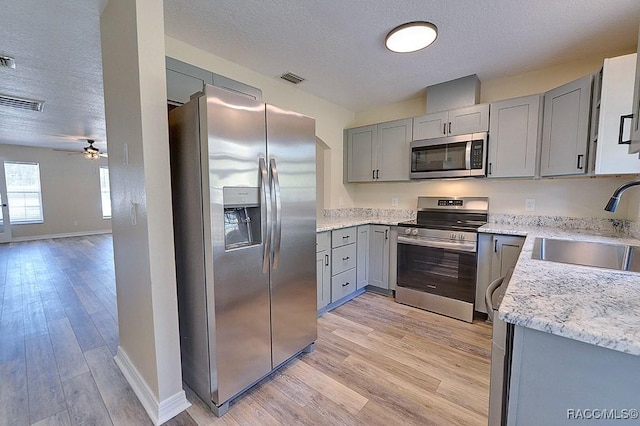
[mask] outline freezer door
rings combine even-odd
[[[317,298],[315,264],[316,219],[315,152],[315,120],[305,116],[266,105],[267,125],[267,148],[270,168],[273,221],[272,235],[271,292],[272,355],[274,368],[316,340],[317,336]]]
[[[206,248],[211,253],[207,255],[207,276],[214,279],[207,279],[207,299],[209,318],[212,400],[215,404],[220,405],[264,376],[271,370],[271,353],[269,279],[268,269],[263,271],[264,232],[260,233],[261,243],[232,249],[225,249],[224,187],[261,188],[260,163],[266,164],[265,117],[264,104],[211,86],[205,86],[205,95],[200,102],[206,102],[206,107],[200,110],[206,115],[201,118],[207,151],[203,158],[204,175],[203,190],[208,196],[203,208],[210,210],[203,216],[210,220],[209,227],[205,226],[205,241],[210,241]],[[261,221],[266,220],[266,215],[265,191],[259,191],[262,210]],[[240,202],[234,199],[233,204]]]

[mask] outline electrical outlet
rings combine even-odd
[[[73,221],[73,226],[78,226],[78,221],[76,220]]]
[[[535,199],[533,199],[527,198],[529,199],[525,199],[525,211],[535,211]]]
[[[344,197],[340,196],[339,199],[339,206],[343,206],[344,204]]]
[[[398,198],[396,197],[392,197],[391,202],[391,206],[393,207],[397,207],[398,205]]]

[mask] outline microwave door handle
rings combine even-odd
[[[472,141],[468,141],[466,144],[465,155],[465,166],[466,170],[471,170],[471,153]]]

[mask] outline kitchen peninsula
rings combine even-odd
[[[583,266],[533,259],[532,254],[536,237],[628,245],[640,245],[640,241],[613,229],[583,230],[566,230],[559,228],[507,225],[490,223],[479,229],[482,233],[527,236],[499,311],[500,318],[513,325],[514,330],[508,412],[508,425],[565,424],[579,410],[600,410],[597,415],[613,416],[612,424],[626,421],[623,417],[638,414],[634,409],[640,408],[640,394],[636,375],[631,373],[640,369],[640,273]]]

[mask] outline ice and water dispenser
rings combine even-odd
[[[255,187],[223,187],[224,224],[225,250],[231,250],[261,244],[262,240],[261,235],[261,219],[260,196],[259,188]]]

